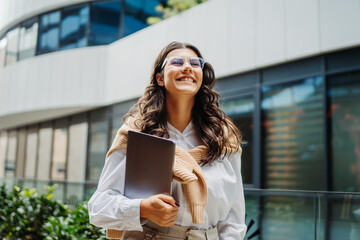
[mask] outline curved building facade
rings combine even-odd
[[[167,1],[119,0],[78,1],[58,0],[3,0],[0,4],[0,179],[9,184],[21,184],[41,190],[43,186],[58,183],[57,197],[70,204],[86,200],[94,190],[102,168],[106,152],[117,130],[122,125],[122,117],[143,92],[149,80],[152,64],[159,51],[171,41],[189,42],[199,47],[207,61],[213,65],[217,76],[216,90],[220,92],[222,108],[231,116],[242,132],[247,143],[243,147],[242,170],[245,189],[248,221],[255,220],[248,233],[262,239],[332,239],[354,239],[359,236],[360,202],[360,57],[360,6],[359,0],[317,0],[297,1],[275,0],[211,0],[152,26],[146,24],[147,17],[157,14],[154,7]]]

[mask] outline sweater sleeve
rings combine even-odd
[[[100,177],[97,189],[88,202],[88,207],[90,223],[98,227],[107,228],[118,230],[139,231],[143,230],[141,225],[140,216],[140,203],[142,199],[130,199],[124,196],[123,197],[125,176],[125,166],[126,150],[122,149],[113,152],[106,161]]]
[[[246,232],[247,228],[245,224],[245,204],[241,171],[241,158],[240,153],[235,153],[230,155],[229,160],[235,172],[237,181],[237,189],[235,199],[229,211],[228,215],[225,220],[218,222],[217,226],[219,233],[219,240],[235,240],[244,239]]]

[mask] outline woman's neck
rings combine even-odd
[[[194,104],[194,98],[186,99],[187,98],[179,99],[171,99],[167,98],[166,100],[167,112],[167,121],[174,127],[181,132],[183,132],[192,119],[192,111]]]

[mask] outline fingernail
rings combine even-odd
[[[180,206],[178,202],[175,201],[175,205],[179,207]]]

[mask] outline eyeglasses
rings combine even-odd
[[[185,61],[188,61],[192,68],[199,68],[203,69],[205,62],[202,58],[190,58],[186,59],[181,57],[173,57],[171,58],[166,58],[163,63],[161,67],[162,70],[167,62],[169,62],[170,65],[176,67],[183,67],[183,66],[185,63]]]

